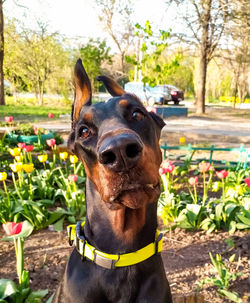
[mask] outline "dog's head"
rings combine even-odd
[[[165,125],[162,119],[153,113],[147,111],[139,99],[135,96],[127,93],[116,83],[110,78],[103,76],[98,77],[112,96],[107,102],[103,102],[92,104],[91,100],[92,95],[90,82],[80,59],[76,62],[74,74],[75,88],[75,101],[72,110],[72,129],[68,143],[69,148],[79,157],[84,164],[87,176],[94,184],[100,194],[102,199],[110,209],[117,209],[125,206],[134,209],[140,208],[148,203],[157,201],[160,191],[160,185],[159,168],[161,161],[161,152],[159,146],[159,141],[161,129]]]

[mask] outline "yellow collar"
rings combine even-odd
[[[80,234],[81,227],[83,227],[86,222],[79,222],[75,225],[69,225],[67,228],[69,239],[70,246],[74,243],[78,251],[83,258],[87,258],[95,263],[100,266],[109,269],[113,269],[117,267],[123,267],[133,265],[141,262],[162,251],[163,242],[162,235],[158,230],[156,231],[155,242],[149,244],[141,249],[137,251],[125,254],[108,254],[98,250],[87,242],[85,237]]]

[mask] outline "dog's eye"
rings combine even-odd
[[[135,111],[134,111],[132,115],[133,119],[138,120],[136,121],[140,121],[144,119],[145,117],[145,116],[141,111],[137,110]]]
[[[80,134],[81,138],[85,139],[88,138],[91,134],[91,132],[89,128],[85,127],[84,127],[80,130]]]

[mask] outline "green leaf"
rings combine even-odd
[[[63,225],[65,217],[63,216],[62,218],[55,223],[53,224],[54,230],[58,231],[62,231],[63,229]]]
[[[246,217],[242,215],[238,214],[237,217],[241,222],[248,226],[249,229],[250,227],[250,219],[249,219]]]
[[[230,235],[234,234],[235,230],[236,232],[237,225],[235,221],[231,221],[229,225],[229,233]]]
[[[52,299],[53,300],[55,294],[53,293],[50,297],[46,302],[47,303],[52,303]]]
[[[25,301],[25,303],[39,303],[43,301],[40,299],[42,299],[48,294],[48,290],[47,289],[45,290],[40,290],[31,292],[28,297]]]
[[[19,292],[17,287],[15,283],[11,280],[7,279],[0,279],[0,298],[1,300],[6,298],[15,293]]]
[[[199,214],[201,207],[201,205],[195,204],[187,204],[186,209],[187,207],[187,210],[191,211],[197,216]]]
[[[245,224],[241,223],[237,223],[236,226],[236,228],[241,230],[242,229],[249,229],[249,226]]]
[[[243,302],[242,301],[242,300],[236,292],[231,292],[226,290],[220,289],[219,288],[218,293],[221,294],[223,296],[225,296],[234,302],[239,303]]]

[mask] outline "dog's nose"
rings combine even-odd
[[[98,154],[99,158],[99,162],[106,166],[108,168],[116,172],[127,171],[131,169],[137,165],[140,158],[143,147],[143,144],[139,138],[132,134],[120,134],[116,136],[111,136],[104,139],[101,144],[99,148]]]

